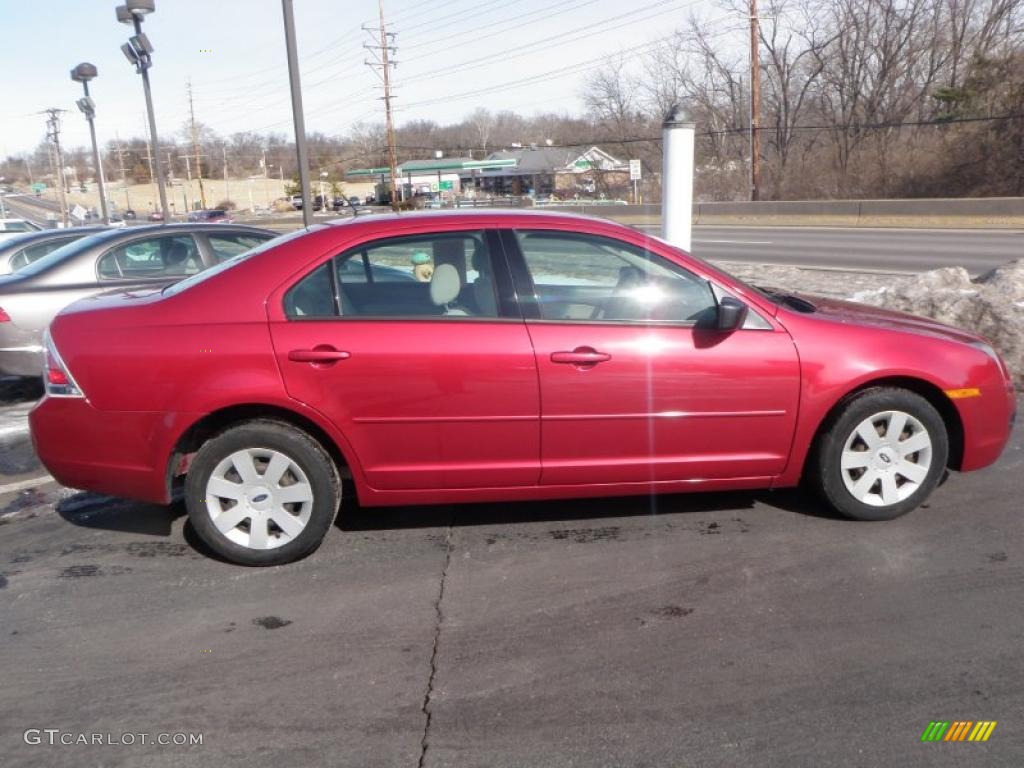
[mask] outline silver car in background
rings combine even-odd
[[[277,232],[250,226],[227,224],[161,224],[127,229],[102,230],[63,246],[12,274],[0,277],[0,375],[40,376],[43,333],[53,318],[62,308],[79,299],[107,291],[159,288],[201,271],[277,236]]]
[[[48,229],[23,233],[0,242],[0,276],[15,272],[55,250],[84,236],[105,230],[105,227],[79,227],[63,229]]]

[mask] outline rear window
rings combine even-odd
[[[18,275],[30,275],[39,274],[73,257],[78,253],[110,239],[114,234],[110,232],[102,232],[97,234],[84,237],[62,246],[39,259],[19,269]]]
[[[54,240],[48,240],[38,244],[28,246],[17,253],[11,260],[10,264],[12,271],[18,271],[30,264],[35,262],[52,252],[77,239],[77,236],[73,236]]]
[[[0,223],[0,230],[8,232],[29,232],[38,231],[40,227],[35,226],[26,221],[9,221]]]

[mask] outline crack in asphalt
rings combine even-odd
[[[437,661],[440,633],[443,620],[442,602],[444,597],[447,574],[451,561],[453,528],[450,522],[447,528],[445,541],[446,545],[445,559],[440,579],[437,597],[434,602],[435,614],[435,629],[430,664],[430,671],[421,709],[425,718],[423,734],[421,741],[421,750],[418,762],[418,768],[424,768],[427,752],[429,748],[429,733],[432,721],[432,699],[437,668]]]

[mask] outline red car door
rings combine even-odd
[[[342,431],[356,453],[369,484],[376,489],[464,488],[533,485],[539,481],[539,396],[535,361],[528,333],[511,297],[511,279],[495,234],[469,231],[393,237],[372,241],[346,251],[302,278],[283,295],[285,320],[270,322],[274,347],[289,395],[320,410]]]
[[[764,478],[781,473],[787,462],[797,414],[799,378],[798,356],[788,334],[751,310],[744,328],[726,333],[709,327],[717,315],[715,292],[705,280],[645,248],[614,239],[573,232],[535,230],[504,233],[520,295],[537,358],[542,404],[542,484],[623,483],[715,479]]]

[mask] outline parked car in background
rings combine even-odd
[[[227,210],[217,209],[209,209],[190,212],[188,216],[188,221],[193,222],[226,223],[233,223],[234,220]]]
[[[795,486],[805,477],[830,507],[853,519],[882,520],[905,514],[925,501],[948,469],[975,470],[995,462],[1008,441],[1016,401],[1007,367],[983,338],[928,320],[839,301],[796,296],[752,287],[658,239],[609,221],[532,212],[463,212],[359,217],[291,233],[157,292],[126,292],[79,301],[55,317],[46,340],[45,395],[29,416],[38,457],[59,482],[72,487],[164,504],[182,489],[193,529],[220,556],[249,565],[279,564],[302,557],[317,547],[338,512],[343,477],[350,477],[362,506],[520,500]],[[377,279],[386,268],[402,279]]]
[[[76,228],[42,230],[24,233],[0,242],[0,276],[14,272],[41,258],[51,252],[86,235],[105,230],[101,227],[75,227]]]
[[[303,207],[303,199],[301,195],[293,195],[290,199],[292,206],[295,210],[301,210]]]
[[[277,236],[275,232],[248,226],[211,224],[145,225],[123,229],[104,229],[66,244],[16,272],[0,278],[0,374],[22,376],[38,375],[43,332],[60,309],[78,299],[113,289],[132,290],[161,287],[214,266]]]
[[[14,218],[0,218],[0,241],[28,232],[40,231],[43,228],[26,219]]]
[[[158,211],[153,211],[148,215],[148,220],[152,222],[163,222],[164,218],[162,212]]]

